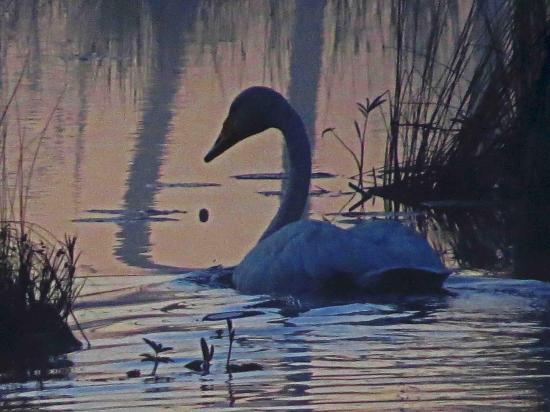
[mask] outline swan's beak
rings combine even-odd
[[[219,136],[215,142],[213,146],[204,158],[204,162],[209,162],[217,157],[234,145],[238,142],[238,140],[229,138],[223,129]]]

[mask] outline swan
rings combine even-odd
[[[238,291],[247,294],[273,294],[277,295],[319,293],[379,293],[396,292],[401,293],[428,292],[440,289],[450,272],[443,264],[439,256],[419,234],[395,221],[375,221],[363,223],[346,230],[326,222],[302,219],[308,198],[312,168],[310,144],[304,125],[299,115],[283,96],[270,88],[255,86],[242,91],[233,101],[218,137],[204,159],[205,163],[211,161],[242,140],[271,128],[279,129],[284,137],[289,157],[289,181],[278,211],[256,245],[235,269],[232,275],[232,282]]]

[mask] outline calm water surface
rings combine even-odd
[[[234,149],[211,165],[201,160],[217,135],[231,99],[242,89],[255,83],[275,87],[288,97],[304,118],[314,146],[314,169],[336,177],[313,180],[310,214],[315,218],[326,216],[344,225],[357,217],[336,214],[347,202],[347,177],[355,173],[353,162],[334,139],[319,137],[323,129],[334,126],[349,144],[354,144],[353,120],[358,117],[355,103],[393,87],[393,11],[390,2],[198,1],[36,1],[0,2],[1,99],[6,103],[24,68],[16,99],[7,117],[8,145],[16,160],[20,135],[26,145],[26,165],[31,163],[39,134],[53,110],[53,116],[41,144],[30,190],[28,217],[60,236],[65,232],[78,234],[82,256],[80,272],[85,284],[77,313],[93,347],[67,356],[75,364],[44,383],[2,384],[0,394],[4,407],[55,410],[242,408],[292,410],[471,409],[550,409],[550,303],[550,286],[546,283],[493,276],[511,271],[507,226],[493,210],[466,219],[424,211],[397,213],[398,217],[417,225],[458,272],[447,283],[452,295],[343,302],[298,302],[259,309],[263,314],[234,321],[238,332],[232,358],[237,362],[258,362],[264,370],[228,375],[223,368],[229,340],[216,334],[226,323],[201,320],[208,313],[239,310],[267,301],[267,297],[243,296],[230,289],[207,287],[185,280],[187,270],[234,264],[253,246],[277,209],[279,197],[264,194],[281,190],[281,180],[235,179],[234,175],[282,172],[285,164],[279,133],[271,131]],[[151,365],[141,363],[138,355],[148,350],[141,337],[148,337],[173,347],[173,363],[160,365],[158,381],[146,377]],[[368,168],[382,165],[385,135],[383,119],[376,115],[371,125],[367,159]],[[215,347],[215,360],[209,376],[190,371],[183,365],[200,357],[199,339],[203,336]],[[467,2],[449,2],[449,23],[444,36],[451,43],[468,9]],[[387,206],[379,199],[366,208],[368,217],[386,217]],[[421,17],[429,21],[429,2],[421,2]],[[142,369],[141,378],[126,378],[126,370]],[[208,222],[199,221],[200,209],[209,210]],[[442,60],[449,49],[442,47]]]

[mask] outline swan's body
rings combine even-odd
[[[440,288],[450,272],[445,268],[437,254],[420,235],[394,221],[369,222],[345,230],[326,222],[301,220],[307,202],[311,173],[311,156],[309,142],[303,123],[298,115],[282,95],[266,87],[252,87],[242,92],[233,103],[220,135],[204,161],[210,161],[241,140],[272,127],[277,128],[283,133],[289,154],[289,183],[277,214],[262,236],[259,242],[247,255],[234,271],[232,280],[238,290],[245,293],[269,293],[273,294],[364,291],[371,292],[407,292],[430,291]]]

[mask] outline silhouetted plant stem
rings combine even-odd
[[[235,336],[235,330],[233,327],[232,321],[229,319],[227,319],[228,334],[229,342],[229,347],[227,355],[226,365],[226,369],[230,367],[230,363],[232,348],[233,343]]]
[[[142,362],[152,362],[154,363],[152,371],[151,376],[155,377],[159,363],[168,363],[173,361],[170,357],[166,356],[160,356],[160,354],[169,351],[173,349],[172,347],[163,347],[162,343],[156,342],[146,338],[142,339],[154,350],[154,355],[144,353],[139,356],[143,356]]]

